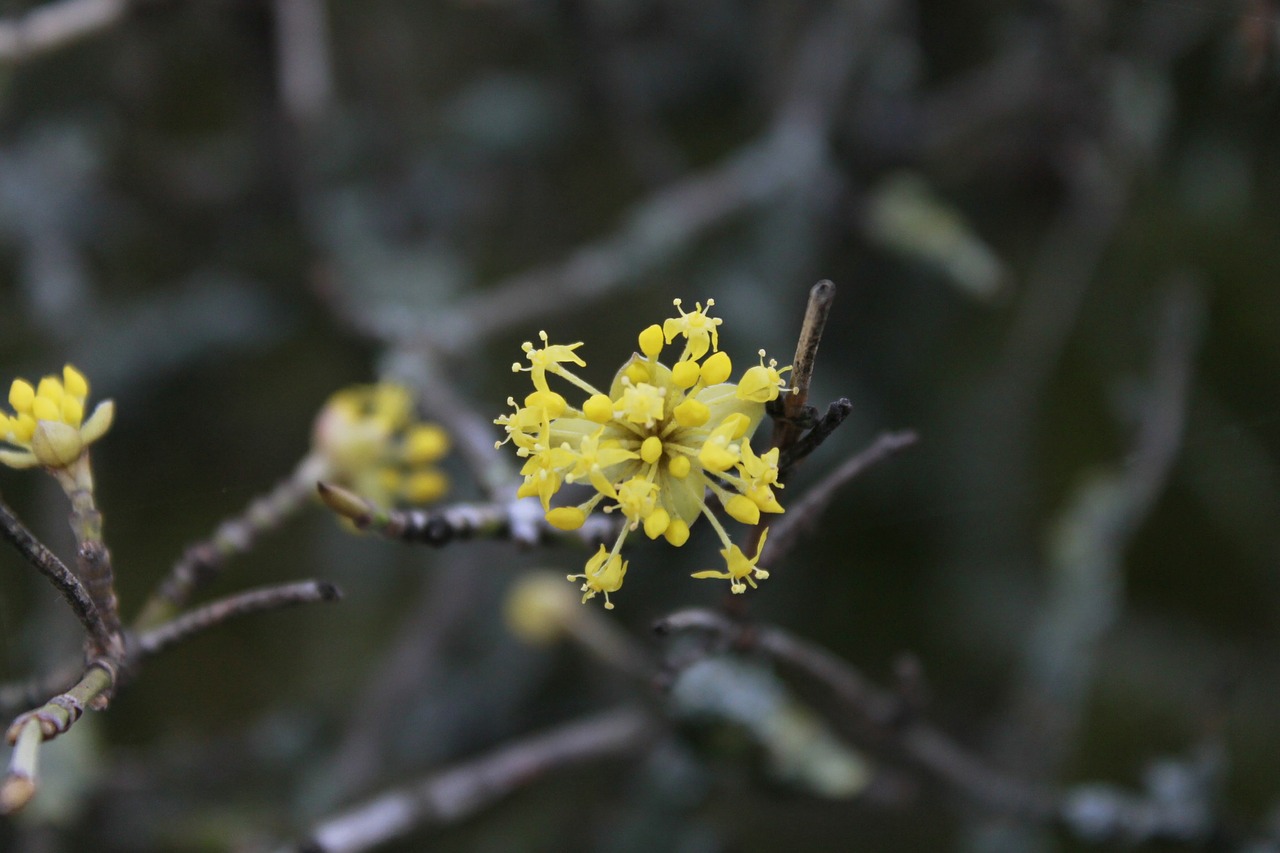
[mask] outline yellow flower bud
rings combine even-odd
[[[662,329],[659,325],[655,324],[650,326],[640,333],[638,340],[641,351],[647,358],[654,359],[660,354],[664,344],[664,338]]]
[[[401,488],[401,493],[409,503],[428,503],[438,499],[448,490],[448,478],[444,473],[433,469],[426,469],[413,472],[405,480]]]
[[[11,385],[8,400],[16,413],[30,413],[36,394],[35,390],[29,382],[21,379],[15,379]]]
[[[640,452],[640,456],[643,461],[650,464],[657,462],[661,457],[663,450],[663,444],[661,439],[656,436],[652,435],[645,438],[641,445]]]
[[[672,457],[668,465],[668,469],[672,476],[678,479],[684,479],[690,473],[691,467],[691,462],[688,456],[679,455]]]
[[[688,398],[674,408],[673,415],[680,426],[688,428],[700,427],[708,422],[710,415],[710,408],[694,398]]]
[[[406,434],[404,456],[406,462],[413,464],[435,461],[445,455],[449,448],[449,436],[443,429],[433,424],[416,424]]]
[[[690,388],[698,381],[700,374],[700,366],[696,361],[686,360],[677,363],[671,370],[673,383],[679,388],[684,389]]]
[[[87,380],[79,371],[70,364],[65,364],[63,370],[63,383],[67,393],[82,400],[88,395],[89,387]]]
[[[667,542],[676,547],[681,547],[689,540],[690,532],[688,524],[680,519],[671,519],[663,534]]]
[[[555,528],[566,531],[571,531],[579,529],[585,521],[586,516],[581,508],[574,506],[555,507],[545,514],[548,523]]]
[[[734,496],[724,505],[726,512],[736,520],[747,525],[754,525],[760,520],[760,507],[748,497],[740,494]]]
[[[704,361],[701,368],[701,378],[705,384],[712,385],[725,382],[732,373],[732,363],[727,353],[721,351],[713,354]]]
[[[666,532],[671,522],[670,514],[665,510],[659,507],[655,509],[645,518],[643,526],[645,534],[651,539],[655,539]]]
[[[583,412],[586,418],[595,423],[604,424],[613,418],[613,402],[606,394],[595,394],[588,398],[583,405]]]

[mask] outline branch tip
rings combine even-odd
[[[316,484],[318,495],[322,501],[330,510],[347,519],[357,526],[363,529],[371,524],[373,519],[372,505],[355,493],[337,485],[321,481]]]
[[[324,581],[316,581],[316,587],[320,600],[330,602],[340,601],[343,597],[343,592],[338,586],[330,582]]]
[[[28,776],[10,774],[0,786],[0,814],[12,814],[22,809],[34,796],[36,789],[35,782]]]

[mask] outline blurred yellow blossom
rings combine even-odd
[[[448,489],[447,476],[433,465],[449,451],[449,436],[440,426],[415,420],[411,392],[398,384],[384,382],[372,385],[350,387],[337,392],[327,401],[316,421],[313,437],[315,451],[327,465],[325,476],[356,491],[368,500],[382,504],[398,502],[425,503],[439,499]]]
[[[748,560],[733,543],[705,499],[709,489],[729,516],[745,524],[756,525],[762,513],[782,513],[773,489],[778,488],[778,450],[756,455],[748,441],[763,417],[765,406],[787,387],[776,361],[761,359],[736,382],[729,382],[734,368],[728,354],[718,350],[720,318],[708,316],[713,300],[686,312],[680,300],[674,300],[680,316],[647,327],[638,336],[639,350],[619,369],[606,393],[577,376],[565,365],[586,366],[576,351],[583,344],[552,345],[545,332],[540,333],[541,348],[528,341],[523,346],[529,366],[513,365],[514,371],[530,373],[534,389],[520,404],[509,398],[513,411],[496,419],[511,444],[525,461],[519,496],[537,496],[551,526],[574,530],[602,503],[604,512],[620,512],[627,521],[611,549],[602,548],[572,580],[582,579],[583,601],[602,593],[610,608],[609,594],[620,589],[628,566],[619,554],[627,535],[640,527],[651,540],[661,536],[677,548],[688,540],[691,526],[703,515],[721,539],[727,572],[698,572],[695,577],[727,577],[735,594],[768,574],[756,566],[760,553]],[[565,483],[589,486],[592,493],[578,506],[552,506],[551,501]],[[585,395],[578,409],[549,386],[548,374],[559,377]],[[664,347],[682,338],[684,343],[670,367],[658,360]]]

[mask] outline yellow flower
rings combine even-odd
[[[566,576],[569,581],[584,579],[581,589],[583,593],[582,604],[599,594],[604,594],[606,609],[613,609],[614,605],[609,599],[609,593],[617,591],[621,586],[629,564],[615,552],[607,552],[602,544],[597,553],[587,563],[583,574]]]
[[[313,435],[313,447],[329,468],[327,476],[377,503],[405,502],[424,503],[439,499],[449,487],[446,475],[433,466],[449,449],[449,435],[438,425],[416,421],[411,393],[401,385],[384,382],[373,385],[345,388],[329,398],[317,419]]]
[[[736,544],[720,551],[728,566],[727,571],[707,570],[693,573],[693,578],[716,578],[729,579],[731,583],[731,593],[738,594],[745,592],[746,584],[756,589],[755,579],[767,579],[770,573],[757,566],[769,531],[765,529],[762,534],[754,557],[748,559]]]
[[[0,440],[17,449],[0,449],[0,462],[14,468],[46,467],[52,469],[64,469],[79,460],[89,445],[103,436],[112,424],[115,404],[110,399],[99,403],[87,420],[84,416],[89,387],[86,378],[70,364],[63,367],[62,379],[47,375],[34,387],[24,379],[15,379],[11,385],[8,399],[13,411],[12,415],[0,411]]]
[[[728,573],[738,587],[743,577],[765,577],[763,570],[740,570],[743,557],[706,501],[708,489],[732,518],[754,526],[762,512],[782,513],[773,491],[777,487],[777,449],[759,456],[750,449],[749,439],[764,415],[765,405],[786,388],[775,360],[749,368],[739,382],[731,382],[733,363],[718,347],[719,318],[707,316],[713,300],[686,313],[675,300],[680,316],[645,328],[638,337],[639,350],[616,373],[607,391],[598,389],[573,373],[568,365],[585,366],[576,352],[583,344],[552,345],[545,332],[540,333],[541,349],[528,342],[522,346],[530,366],[513,365],[515,371],[530,373],[534,388],[521,405],[509,397],[513,411],[496,419],[507,435],[498,445],[510,442],[525,461],[520,496],[538,496],[550,524],[560,529],[575,530],[602,503],[604,512],[620,512],[627,521],[612,548],[592,556],[583,579],[584,602],[599,592],[617,592],[626,569],[618,554],[628,534],[640,528],[650,538],[663,537],[677,548],[685,543],[698,517],[706,517],[721,540]],[[581,505],[552,507],[551,500],[566,483],[590,487],[591,492]],[[548,386],[548,375],[558,376],[584,395],[578,408]],[[658,360],[665,346],[682,337],[685,345],[670,366]]]

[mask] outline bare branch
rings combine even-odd
[[[137,642],[139,653],[144,656],[154,655],[195,635],[234,619],[256,613],[316,602],[333,602],[341,599],[341,591],[333,584],[321,581],[307,581],[256,589],[224,598],[186,613],[159,627],[138,635]]]
[[[804,412],[817,353],[821,339],[835,296],[835,286],[830,280],[822,280],[811,288],[792,366],[791,382],[793,390],[783,399],[783,416],[775,421],[772,444],[785,450],[795,442],[801,431],[797,421]]]
[[[824,684],[879,735],[898,747],[909,759],[979,803],[996,812],[1040,820],[1054,819],[1059,806],[1054,792],[994,770],[928,723],[911,718],[900,697],[873,684],[851,665],[820,646],[808,642],[775,627],[740,624],[709,610],[693,609],[672,614],[655,624],[655,631],[665,634],[689,630],[708,631],[736,648],[759,650]]]
[[[60,48],[90,36],[117,23],[131,6],[128,0],[53,0],[19,16],[0,21],[0,62],[17,63]]]
[[[68,603],[95,646],[103,650],[111,647],[112,636],[89,592],[80,580],[60,559],[41,543],[33,535],[14,514],[9,506],[0,499],[0,535],[14,546],[25,559],[50,581]]]
[[[870,467],[915,444],[919,437],[913,430],[880,434],[871,445],[849,459],[806,492],[799,501],[790,506],[785,514],[771,526],[770,553],[774,562],[789,551],[801,534],[816,524],[840,488]]]
[[[135,627],[142,629],[150,628],[172,618],[190,599],[194,593],[217,578],[230,557],[249,551],[260,535],[277,527],[304,505],[311,495],[315,482],[327,475],[328,468],[320,458],[309,455],[300,462],[290,476],[277,484],[267,493],[252,500],[241,514],[223,521],[209,538],[189,546],[167,575],[154,590],[135,621]]]
[[[273,0],[276,43],[277,84],[281,100],[290,118],[298,122],[313,121],[324,114],[332,99],[332,63],[330,55],[328,19],[324,3],[319,0]]]
[[[309,841],[292,849],[301,853],[357,853],[415,831],[459,822],[524,786],[559,768],[634,751],[651,737],[652,721],[646,714],[630,709],[617,709],[569,724],[496,750],[487,755],[377,797],[317,825],[311,833]]]
[[[98,659],[91,662],[77,683],[67,691],[50,699],[42,706],[19,716],[9,727],[5,736],[8,743],[14,747],[7,774],[0,784],[0,813],[7,814],[22,809],[35,793],[39,747],[45,742],[69,730],[81,716],[86,708],[101,708],[118,680],[119,668],[116,662],[108,659]]]
[[[537,499],[529,498],[502,502],[467,504],[458,503],[431,510],[401,510],[383,509],[350,491],[334,484],[320,482],[317,486],[321,499],[328,507],[360,528],[370,530],[388,538],[440,547],[454,541],[478,538],[509,539],[524,545],[533,545],[550,538],[577,540],[589,546],[605,542],[616,536],[620,520],[614,517],[597,514],[588,517],[582,527],[574,531],[563,531],[548,525]]]

